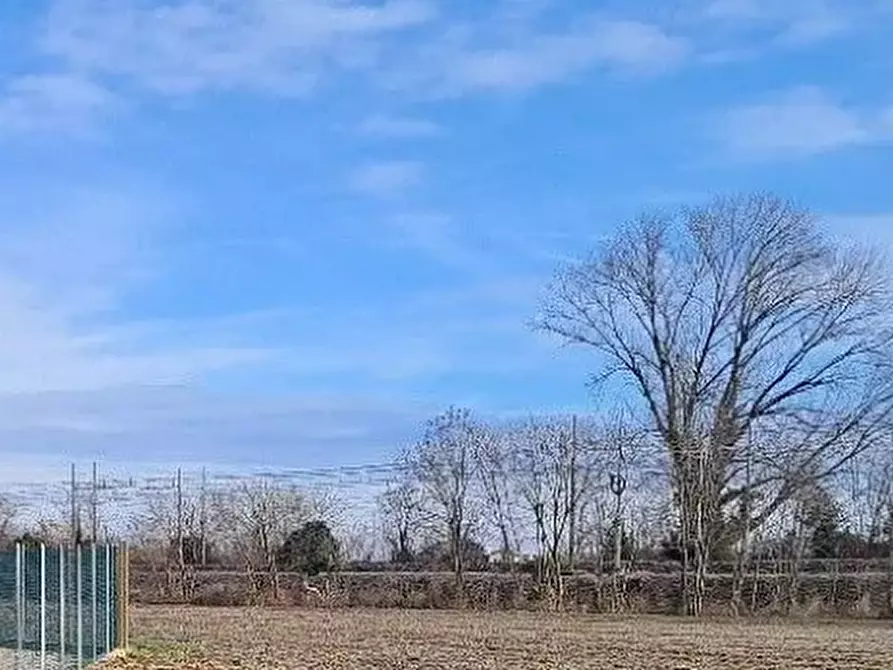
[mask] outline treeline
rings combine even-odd
[[[704,206],[634,219],[582,261],[560,268],[536,319],[536,327],[563,342],[593,352],[591,379],[605,405],[600,418],[533,417],[507,425],[483,420],[466,409],[452,408],[430,421],[418,443],[402,455],[401,475],[380,499],[379,529],[393,564],[412,564],[427,545],[440,542],[460,590],[470,561],[464,548],[475,542],[497,550],[499,562],[510,570],[533,556],[538,582],[560,601],[564,575],[586,561],[597,569],[621,573],[639,561],[663,557],[678,561],[683,581],[684,612],[700,614],[709,571],[718,560],[733,564],[738,580],[767,560],[781,563],[794,576],[809,557],[880,557],[891,552],[891,412],[893,405],[893,332],[888,317],[891,308],[890,271],[874,249],[842,245],[824,235],[814,214],[772,195],[741,198],[718,198]]]
[[[769,195],[715,199],[702,206],[638,216],[579,261],[559,268],[534,321],[536,329],[592,354],[588,378],[602,405],[596,417],[532,416],[516,421],[493,421],[464,408],[450,408],[426,424],[417,443],[400,455],[398,472],[379,499],[375,521],[363,521],[332,492],[302,490],[271,480],[244,481],[208,494],[152,498],[131,531],[142,561],[153,570],[175,573],[182,586],[197,566],[226,565],[245,571],[256,588],[278,591],[279,574],[293,568],[309,573],[374,562],[451,571],[455,589],[461,594],[470,570],[532,571],[540,593],[560,605],[567,575],[582,568],[622,578],[640,565],[674,561],[681,579],[682,612],[700,615],[712,570],[723,564],[732,573],[732,601],[741,602],[747,579],[769,562],[796,590],[808,561],[828,558],[882,561],[893,572],[893,342],[891,272],[878,250],[839,242],[824,234],[819,218],[794,203]]]

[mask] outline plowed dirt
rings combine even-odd
[[[715,621],[702,622],[680,619],[647,617],[629,618],[522,613],[482,613],[435,611],[353,610],[280,610],[237,608],[139,607],[134,613],[135,654],[110,662],[109,667],[135,670],[190,669],[389,670],[483,670],[496,669],[585,670],[754,670],[781,669],[890,670],[893,666],[893,625],[878,623],[830,622],[819,623]]]

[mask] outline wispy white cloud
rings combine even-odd
[[[422,179],[424,168],[422,163],[416,161],[402,160],[371,162],[360,166],[353,170],[349,177],[350,186],[355,190],[366,195],[381,197],[389,197],[400,193],[420,183]]]
[[[40,133],[85,135],[93,131],[93,122],[96,118],[109,112],[121,105],[121,101],[107,89],[82,75],[66,74],[29,74],[7,81],[0,92],[0,135]]]
[[[46,68],[10,81],[0,99],[0,121],[7,131],[86,128],[90,119],[113,105],[149,92],[169,97],[215,91],[250,91],[285,96],[306,95],[343,73],[361,74],[365,83],[385,86],[412,97],[527,91],[593,73],[653,74],[673,71],[685,63],[727,61],[764,52],[768,47],[809,45],[893,17],[893,11],[882,12],[882,0],[858,3],[835,0],[692,0],[697,12],[642,12],[624,2],[623,11],[558,15],[550,2],[500,2],[485,16],[463,20],[460,13],[432,0],[293,0],[183,0],[159,5],[135,0],[53,0],[35,47]],[[435,135],[436,125],[421,119],[370,117],[359,128],[365,134],[407,138]],[[684,22],[675,18],[677,13],[689,16]]]
[[[103,310],[109,308],[117,296],[154,274],[157,244],[172,232],[180,205],[175,197],[166,190],[142,184],[112,184],[78,180],[62,185],[51,179],[37,181],[29,180],[10,180],[0,190],[0,205],[5,213],[5,224],[11,232],[0,239],[0,273],[9,280],[16,278],[39,294],[40,298],[75,304],[81,309]]]
[[[44,184],[39,201],[32,194],[0,193],[8,228],[0,245],[0,393],[103,389],[118,386],[193,382],[206,373],[268,359],[270,352],[262,347],[222,346],[211,337],[205,343],[185,338],[175,342],[141,338],[129,328],[129,319],[120,311],[130,291],[156,271],[153,252],[171,213],[158,203],[161,199],[156,189],[123,188],[118,190],[81,184],[60,190]]]
[[[721,62],[759,53],[772,46],[802,46],[847,33],[881,15],[877,8],[854,10],[854,3],[802,0],[780,3],[767,0],[697,0],[697,18],[681,22],[668,12],[639,12],[624,5],[624,11],[591,13],[556,12],[550,2],[497,3],[492,12],[471,20],[431,0],[294,0],[187,0],[159,5],[133,0],[54,0],[36,44],[46,68],[7,83],[0,101],[0,118],[8,131],[81,128],[112,105],[136,99],[147,92],[168,97],[220,91],[265,93],[280,96],[306,95],[344,75],[360,75],[362,83],[382,87],[412,98],[528,91],[587,75],[651,75],[675,71],[680,66],[704,61]],[[372,115],[357,127],[361,135],[400,138],[430,137],[442,130],[430,120]]]
[[[486,273],[492,263],[492,255],[482,251],[480,240],[471,239],[470,230],[461,229],[456,220],[444,213],[431,211],[407,210],[388,217],[386,224],[389,234],[384,235],[386,243],[395,245],[420,254],[450,268],[473,274]]]
[[[127,296],[163,270],[150,250],[175,237],[177,207],[162,204],[159,190],[108,186],[105,191],[80,185],[54,191],[41,203],[24,207],[15,194],[3,193],[0,199],[19,233],[0,239],[0,377],[0,441],[5,447],[0,479],[13,477],[4,458],[20,464],[14,478],[39,478],[44,473],[64,473],[64,461],[96,458],[109,465],[125,465],[131,474],[149,457],[168,464],[212,460],[219,464],[266,460],[279,466],[389,460],[432,412],[440,409],[438,395],[409,394],[431,379],[460,370],[514,374],[548,355],[531,340],[524,325],[531,295],[519,286],[483,284],[446,294],[416,294],[383,310],[359,306],[316,313],[287,310],[260,315],[261,324],[241,315],[184,321],[142,320],[126,313]],[[208,376],[221,372],[249,380],[246,391],[213,392]],[[250,380],[285,385],[287,393],[252,394]],[[355,391],[326,394],[298,390],[322,386],[343,389],[345,379]],[[390,389],[388,402],[363,388]],[[26,456],[40,456],[40,462],[22,468]],[[257,347],[258,332],[275,335]]]
[[[893,139],[893,128],[886,118],[887,110],[877,111],[846,107],[822,90],[814,87],[802,87],[787,92],[772,99],[731,108],[722,112],[711,130],[712,134],[727,150],[736,155],[749,158],[786,157],[800,157]]]
[[[851,2],[847,0],[791,0],[784,2],[769,0],[693,0],[694,9],[686,13],[687,32],[697,47],[700,61],[720,65],[730,62],[754,59],[793,50],[817,49],[832,40],[852,40],[876,32],[888,32],[893,25],[893,14],[886,0],[866,0],[862,2]]]
[[[14,280],[0,278],[0,370],[0,393],[29,393],[50,390],[91,390],[130,385],[195,383],[208,373],[268,360],[271,352],[263,348],[235,347],[180,343],[173,346],[154,346],[134,347],[135,342],[119,327],[107,327],[101,324],[82,325],[85,314],[71,303],[58,307],[49,305],[24,287],[16,286]]]
[[[436,5],[425,0],[394,0],[373,4],[335,0],[222,0],[189,0],[155,7],[135,0],[123,0],[113,3],[102,0],[58,0],[48,19],[40,44],[43,54],[57,58],[68,68],[98,74],[129,77],[133,84],[161,93],[178,94],[214,90],[247,89],[299,95],[308,91],[330,68],[366,68],[378,63],[378,36],[422,25],[436,17]]]
[[[416,118],[381,115],[374,115],[365,118],[358,126],[359,133],[366,136],[402,139],[423,138],[437,136],[443,134],[443,129],[440,125],[429,120]]]
[[[426,87],[440,95],[454,95],[492,91],[523,91],[560,82],[592,69],[629,74],[653,74],[674,69],[685,61],[689,52],[686,40],[668,34],[658,25],[635,21],[580,17],[563,31],[546,31],[535,27],[505,35],[489,36],[486,30],[448,30],[442,39],[421,49],[419,58],[398,74],[397,85]]]
[[[160,251],[177,241],[177,207],[161,204],[165,197],[155,189],[100,190],[74,187],[52,193],[27,216],[13,194],[0,198],[18,233],[0,241],[0,395],[117,391],[125,395],[141,387],[169,386],[206,387],[218,373],[264,384],[272,379],[297,385],[352,379],[352,385],[392,384],[404,388],[458,369],[511,371],[537,363],[529,355],[529,335],[524,324],[529,314],[529,295],[499,296],[468,290],[464,302],[445,307],[435,295],[409,290],[409,298],[392,301],[386,313],[359,305],[342,306],[339,310],[299,308],[174,320],[127,313],[128,295],[148,288],[165,266]],[[392,217],[392,232],[404,243],[446,263],[469,264],[481,260],[458,239],[450,217],[410,212]],[[395,187],[406,181],[378,176],[365,184],[377,190]]]
[[[853,7],[856,3],[844,3],[831,0],[792,0],[782,3],[769,0],[711,0],[706,6],[704,13],[708,19],[729,24],[731,28],[741,31],[757,28],[770,32],[770,41],[779,45],[794,46],[804,46],[820,42],[846,33],[858,27],[859,19],[863,18],[869,3],[864,3],[862,8]]]
[[[849,32],[851,25],[847,17],[830,12],[825,12],[801,17],[791,22],[780,34],[778,38],[780,44],[794,46],[807,45],[823,41]]]
[[[337,73],[361,73],[370,83],[405,86],[410,94],[459,93],[528,89],[557,82],[593,68],[632,73],[653,73],[673,68],[685,60],[689,47],[684,39],[670,35],[657,23],[582,15],[572,18],[564,29],[548,30],[542,22],[543,10],[520,10],[511,3],[492,20],[482,19],[468,26],[449,13],[441,14],[435,0],[391,0],[373,3],[362,0],[188,0],[156,6],[135,0],[54,0],[36,47],[50,69],[38,76],[50,81],[79,78],[81,89],[74,103],[106,104],[104,84],[112,81],[125,97],[147,92],[173,97],[212,91],[247,91],[289,96],[308,94]],[[438,129],[428,121],[380,118],[368,119],[365,132],[401,137],[431,135]],[[58,83],[44,94],[51,109],[77,93],[60,91]]]

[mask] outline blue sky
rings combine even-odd
[[[584,383],[593,359],[531,333],[526,325],[557,262],[583,253],[625,219],[645,209],[700,202],[712,194],[768,189],[793,197],[826,216],[832,234],[893,242],[893,88],[893,4],[888,0],[706,0],[582,2],[550,0],[168,0],[54,0],[5,3],[0,12],[0,446],[8,478],[70,459],[127,463],[222,462],[307,467],[387,461],[429,415],[455,402],[492,414],[534,411],[594,411]]]

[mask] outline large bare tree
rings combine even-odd
[[[686,208],[669,215],[642,216],[625,227],[587,260],[560,270],[537,325],[571,343],[586,345],[600,354],[602,379],[619,373],[636,389],[668,454],[686,552],[690,544],[701,574],[713,549],[728,535],[732,505],[739,523],[756,529],[809,481],[829,476],[886,430],[893,397],[891,366],[890,292],[884,264],[871,250],[837,247],[823,237],[813,214],[770,194],[716,199],[702,207]]]

